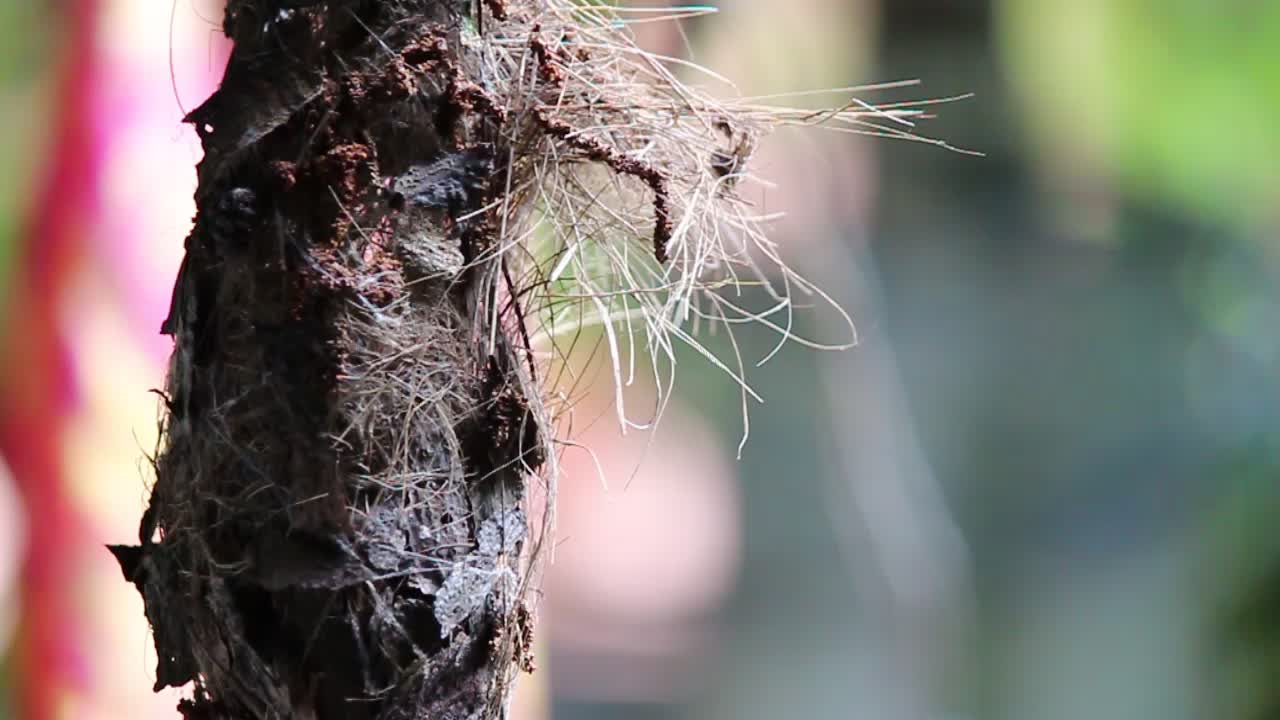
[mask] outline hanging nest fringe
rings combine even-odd
[[[851,104],[822,114],[717,100],[676,80],[671,61],[637,49],[618,11],[560,0],[462,2],[451,0],[228,0],[223,28],[235,46],[220,89],[187,117],[203,140],[196,217],[164,330],[175,339],[152,494],[136,545],[111,548],[144,599],[158,654],[156,688],[193,685],[180,708],[187,718],[490,718],[502,716],[516,671],[533,669],[531,592],[548,540],[556,473],[552,392],[544,349],[590,322],[602,325],[619,388],[630,343],[648,349],[660,387],[670,388],[660,362],[680,341],[697,346],[689,325],[700,318],[767,323],[788,339],[789,292],[818,292],[784,266],[749,205],[734,193],[756,139],[782,123],[820,123],[853,131],[915,138],[898,127],[917,111]],[[776,308],[764,314],[739,309],[719,291],[746,280],[779,283]],[[748,391],[739,368],[721,364]]]

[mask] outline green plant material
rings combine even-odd
[[[7,287],[19,232],[30,200],[33,177],[38,171],[39,148],[44,144],[41,129],[47,126],[43,121],[47,111],[46,93],[48,70],[43,60],[49,54],[47,29],[50,24],[45,5],[40,3],[13,2],[0,4],[0,136],[7,140],[0,143],[0,290]]]
[[[1130,0],[1085,0],[1063,3],[1005,0],[999,4],[1000,34],[1005,67],[1028,121],[1030,141],[1050,165],[1050,173],[1114,178],[1126,192],[1181,206],[1225,223],[1250,225],[1275,218],[1276,187],[1280,187],[1280,133],[1274,128],[1280,111],[1280,65],[1274,58],[1280,43],[1280,3],[1237,0],[1221,2]]]

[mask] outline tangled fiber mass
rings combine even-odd
[[[219,90],[188,116],[202,140],[196,218],[163,332],[174,337],[152,493],[136,545],[110,548],[144,599],[158,654],[156,688],[192,686],[180,709],[186,718],[452,719],[501,717],[517,672],[532,671],[532,593],[553,517],[557,420],[569,397],[548,371],[586,325],[597,325],[611,360],[621,421],[629,425],[620,388],[634,376],[636,355],[648,357],[664,398],[669,394],[675,344],[690,343],[750,392],[738,363],[725,363],[698,346],[693,332],[702,321],[762,322],[790,339],[791,293],[818,293],[784,265],[750,205],[736,194],[755,141],[780,124],[823,124],[837,129],[918,139],[902,126],[920,110],[851,103],[822,113],[719,100],[676,78],[677,61],[642,51],[632,42],[628,24],[655,16],[561,0],[228,0],[222,28],[235,45]],[[767,287],[777,302],[765,312],[746,311],[722,291],[750,282]]]

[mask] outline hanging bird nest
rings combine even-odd
[[[624,358],[646,349],[660,388],[670,389],[670,355],[679,342],[699,348],[690,326],[702,320],[763,322],[789,338],[790,292],[820,293],[785,266],[752,207],[736,195],[756,141],[781,124],[811,124],[918,139],[900,127],[919,111],[851,103],[823,113],[720,100],[676,78],[677,60],[642,51],[632,41],[624,11],[560,0],[462,2],[455,0],[228,0],[223,28],[235,45],[220,89],[188,116],[203,141],[196,218],[164,330],[175,339],[153,491],[136,546],[112,548],[143,596],[158,652],[157,687],[194,685],[181,707],[187,718],[492,718],[502,715],[516,671],[533,669],[531,591],[549,538],[556,475],[555,402],[545,349],[589,323],[599,324],[621,389]],[[759,314],[738,307],[722,290],[748,281],[774,288],[775,309]],[[740,369],[705,354],[748,390]]]

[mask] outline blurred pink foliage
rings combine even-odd
[[[563,460],[557,512],[557,545],[544,588],[548,597],[544,627],[550,634],[557,692],[578,699],[620,702],[677,700],[690,691],[713,643],[710,621],[731,590],[737,575],[740,546],[740,509],[732,465],[724,447],[705,422],[676,406],[670,408],[658,431],[619,435],[616,426],[600,421],[575,439],[593,449],[604,470],[602,475],[585,449],[568,450]]]
[[[170,35],[156,3],[133,0],[77,0],[58,4],[63,19],[56,90],[51,99],[48,149],[17,254],[5,328],[10,349],[0,379],[0,446],[27,516],[14,652],[17,672],[15,703],[18,716],[37,720],[60,717],[115,717],[130,707],[173,708],[172,700],[152,701],[140,642],[123,646],[111,635],[121,627],[141,629],[141,612],[101,545],[133,536],[142,493],[139,458],[155,425],[130,425],[138,407],[155,408],[142,385],[123,387],[135,377],[159,387],[169,346],[157,333],[191,216],[194,184],[192,136],[180,124],[181,112],[164,75]],[[219,35],[210,34],[206,23],[175,13],[173,28],[174,85],[192,101],[212,91],[221,65]],[[192,12],[193,6],[183,2],[174,8]]]
[[[26,677],[17,683],[15,701],[20,716],[37,720],[56,717],[61,693],[85,689],[88,680],[77,642],[79,629],[69,606],[68,588],[73,584],[84,520],[68,500],[59,444],[62,429],[77,400],[68,340],[60,334],[67,284],[84,246],[84,231],[97,210],[102,146],[91,121],[97,85],[95,28],[101,5],[94,0],[82,0],[67,6],[66,56],[54,98],[56,123],[51,133],[53,153],[29,213],[7,305],[8,347],[23,347],[22,357],[8,353],[0,379],[0,446],[30,518],[20,581],[22,610],[16,643],[19,664]]]

